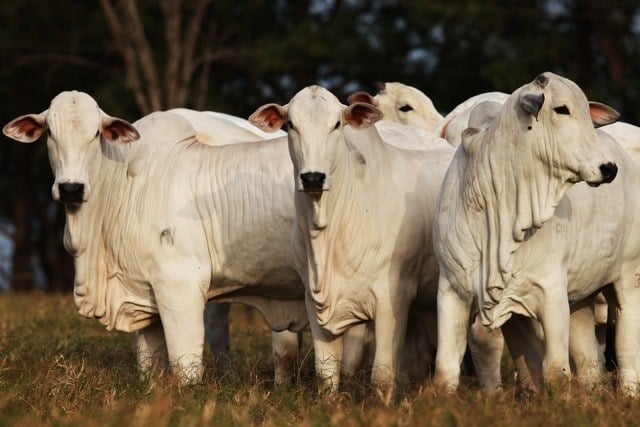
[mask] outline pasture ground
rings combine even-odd
[[[455,397],[444,395],[427,383],[402,389],[396,405],[383,407],[370,391],[365,373],[346,384],[338,398],[330,400],[318,396],[313,371],[313,359],[308,332],[291,385],[273,388],[270,348],[270,334],[258,314],[240,306],[232,308],[232,367],[223,371],[216,368],[207,349],[204,381],[199,385],[182,387],[167,375],[143,379],[137,374],[132,335],[106,331],[96,320],[82,318],[77,313],[71,296],[34,293],[28,295],[0,294],[0,425],[121,426],[175,425],[180,426],[210,425],[325,426],[514,426],[635,426],[640,424],[640,406],[637,399],[619,396],[612,388],[613,377],[609,375],[598,390],[585,390],[574,384],[568,394],[550,392],[533,398],[518,394],[505,357],[505,392],[495,397],[483,397],[474,384],[466,384]]]

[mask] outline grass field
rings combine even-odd
[[[472,384],[464,386],[456,396],[441,395],[428,384],[410,386],[401,392],[396,404],[388,408],[381,406],[369,389],[365,374],[347,383],[337,399],[327,400],[317,394],[310,345],[307,337],[291,385],[278,388],[273,387],[270,348],[270,335],[258,315],[239,306],[232,309],[232,366],[224,371],[216,370],[209,353],[205,353],[206,365],[203,383],[193,386],[181,387],[167,375],[141,379],[136,370],[132,335],[106,331],[97,321],[83,318],[77,314],[71,297],[38,293],[26,295],[0,294],[0,425],[80,425],[84,426],[213,425],[397,426],[430,425],[459,426],[542,426],[555,425],[578,426],[640,426],[640,407],[638,400],[617,395],[610,385],[612,377],[599,390],[585,390],[573,384],[570,395],[558,396],[550,392],[541,397],[527,398],[517,395],[510,372],[505,372],[507,383],[503,394],[491,398],[483,397]]]

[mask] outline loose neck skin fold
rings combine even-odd
[[[331,282],[332,278],[324,273],[333,269],[337,250],[341,250],[335,240],[344,240],[346,236],[356,235],[363,224],[358,221],[353,221],[352,213],[358,211],[357,206],[359,199],[356,195],[357,189],[362,187],[367,178],[366,169],[375,156],[368,156],[366,151],[376,149],[378,136],[374,128],[363,130],[350,130],[359,133],[368,140],[364,147],[357,146],[347,141],[343,136],[332,156],[329,172],[332,184],[331,189],[318,194],[310,193],[296,192],[296,203],[300,222],[299,226],[306,244],[306,255],[309,271],[309,290],[317,310],[319,324],[324,327],[331,319],[341,294],[340,289],[335,289]]]
[[[466,174],[467,186],[461,192],[467,217],[473,217],[476,245],[480,251],[479,279],[476,283],[482,318],[485,325],[495,324],[491,311],[504,297],[509,286],[518,286],[517,273],[514,269],[514,258],[521,243],[527,239],[533,229],[539,228],[552,217],[558,203],[572,183],[556,167],[557,153],[552,150],[541,153],[536,152],[534,148],[554,146],[543,142],[551,136],[532,119],[533,130],[525,128],[524,132],[513,132],[513,124],[501,123],[498,116],[495,125],[484,133],[473,135],[469,138],[482,138],[473,155],[465,154],[468,169]]]

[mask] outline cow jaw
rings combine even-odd
[[[308,196],[311,198],[313,210],[312,223],[317,230],[321,230],[325,228],[328,224],[325,204],[322,199],[322,192],[307,192]]]

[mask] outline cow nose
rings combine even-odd
[[[300,175],[301,182],[302,180],[304,190],[310,190],[315,191],[322,190],[326,176],[326,174],[321,172],[307,172]]]
[[[604,183],[610,183],[613,181],[617,174],[618,169],[616,164],[612,162],[600,165],[600,170],[602,174]]]
[[[60,201],[63,203],[83,203],[84,188],[84,184],[80,183],[59,183],[58,186],[60,197]]]

